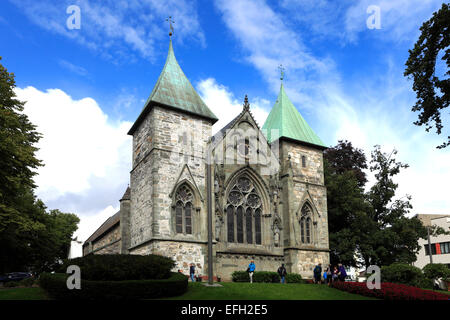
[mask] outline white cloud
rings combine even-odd
[[[38,175],[34,178],[37,185],[37,194],[50,209],[58,208],[64,212],[72,212],[81,217],[80,231],[76,234],[83,234],[79,239],[85,240],[86,233],[92,232],[109,216],[116,212],[112,205],[118,205],[118,201],[124,192],[129,180],[129,172],[131,168],[131,137],[126,134],[132,123],[125,121],[114,122],[109,120],[107,116],[93,98],[84,98],[76,101],[60,89],[50,89],[44,92],[32,87],[15,89],[19,101],[26,101],[24,111],[43,136],[37,145],[39,149],[36,156],[43,161],[45,166],[38,169]]]
[[[209,78],[199,82],[197,86],[199,93],[203,100],[217,117],[219,120],[214,125],[212,130],[214,134],[236,117],[242,110],[243,106],[243,98],[240,100],[235,98],[233,93],[226,87],[217,83],[215,79]],[[250,109],[256,121],[261,128],[268,114],[267,109],[268,109],[269,101],[262,99],[249,97]]]
[[[292,100],[304,102],[309,99],[303,92],[316,90],[315,83],[320,79],[325,81],[325,76],[328,82],[339,81],[333,76],[334,62],[327,58],[316,58],[304,44],[300,33],[290,29],[286,24],[283,16],[277,13],[262,0],[255,1],[245,0],[235,1],[217,0],[216,5],[221,12],[223,20],[231,32],[238,40],[248,55],[245,59],[257,68],[261,72],[273,91],[277,93],[279,88],[279,74],[278,65],[282,64],[287,69],[286,74],[287,80],[285,86]],[[290,87],[292,83],[296,83],[296,91]]]
[[[176,16],[175,27],[175,41],[182,42],[186,39],[193,39],[203,46],[205,45],[205,38],[198,19],[196,6],[193,2],[181,0],[167,0],[163,2],[158,0],[128,1],[106,0],[102,1],[84,0],[67,0],[56,2],[46,0],[37,2],[32,0],[9,0],[22,9],[23,13],[35,24],[48,31],[72,39],[82,45],[99,53],[104,57],[115,61],[119,59],[134,60],[137,55],[149,59],[155,59],[155,41],[167,37],[169,28],[165,20],[168,15]],[[80,6],[81,22],[80,29],[69,30],[65,24],[70,15],[65,12],[69,5],[76,5]]]
[[[83,214],[79,215],[80,219],[80,222],[78,226],[78,230],[75,232],[74,237],[78,237],[78,240],[85,241],[90,236],[110,217],[116,213],[119,209],[119,207],[109,206],[98,212],[91,214]]]
[[[62,67],[78,75],[83,76],[88,76],[88,71],[84,68],[80,66],[75,65],[63,59],[60,59],[58,62]]]
[[[38,144],[39,150],[36,157],[43,160],[45,166],[39,169],[38,175],[35,180],[38,186],[37,194],[45,200],[51,200],[60,197],[66,193],[82,193],[87,191],[91,188],[90,178],[95,177],[101,177],[113,184],[113,179],[123,175],[114,171],[118,169],[130,170],[130,161],[131,139],[126,133],[131,126],[131,122],[109,123],[107,116],[93,99],[89,98],[74,100],[62,90],[56,89],[50,89],[45,92],[40,91],[33,87],[29,87],[22,89],[17,87],[16,92],[19,100],[26,101],[24,112],[28,115],[31,122],[37,125],[37,131],[44,135]]]
[[[441,0],[344,0],[337,1],[329,0],[282,0],[281,5],[286,11],[291,16],[298,22],[302,24],[302,29],[306,29],[311,32],[314,37],[330,39],[337,39],[344,43],[351,42],[356,42],[363,33],[373,36],[380,41],[387,41],[400,42],[405,41],[410,42],[416,40],[422,23],[431,17],[431,13],[439,9],[442,3]],[[367,9],[372,5],[380,7],[381,29],[368,29],[366,22],[369,17],[373,13],[367,13]]]
[[[411,112],[411,107],[414,103],[414,94],[409,83],[403,78],[401,69],[388,58],[386,64],[380,63],[384,70],[344,83],[332,59],[315,57],[301,39],[310,36],[309,29],[298,28],[292,29],[292,24],[285,23],[287,16],[275,11],[263,0],[253,1],[243,0],[231,1],[217,0],[216,5],[223,15],[224,23],[239,42],[248,55],[247,59],[264,77],[274,92],[279,86],[276,67],[280,62],[287,67],[287,77],[288,95],[302,112],[311,112],[309,120],[316,124],[312,127],[327,144],[333,145],[342,139],[348,139],[356,146],[365,150],[369,160],[370,152],[375,144],[381,145],[384,151],[389,152],[394,148],[398,150],[397,159],[411,166],[403,170],[396,180],[399,184],[398,198],[408,194],[412,195],[413,213],[448,213],[450,202],[448,195],[448,181],[450,177],[450,150],[439,150],[435,148],[447,134],[439,136],[424,132],[423,128],[412,125],[418,115]],[[364,1],[333,2],[321,0],[302,2],[301,8],[309,8],[307,19],[318,19],[322,14],[315,15],[315,9],[330,6],[337,10],[327,9],[331,16],[325,19],[325,25],[329,27],[340,25],[340,31],[356,36],[366,28],[367,8],[370,4],[380,5],[382,10],[382,29],[379,34],[384,34],[388,40],[415,39],[418,28],[440,4],[436,1]],[[299,2],[286,0],[283,5],[292,11]],[[316,31],[329,35],[324,28]],[[303,13],[300,9],[298,15]]]

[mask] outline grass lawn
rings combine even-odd
[[[16,288],[0,288],[0,300],[48,300],[47,294],[42,288],[38,287],[20,287]]]
[[[267,283],[237,283],[231,282],[221,283],[224,287],[207,287],[200,283],[194,283],[190,282],[188,291],[183,295],[169,299],[180,300],[250,300],[254,299],[259,300],[374,300],[374,299],[330,288],[325,285],[305,284],[289,284]]]

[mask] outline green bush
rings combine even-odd
[[[280,278],[277,272],[259,271],[255,271],[253,275],[253,282],[268,283],[278,283],[280,282]],[[235,282],[249,282],[250,280],[248,272],[244,271],[234,271],[232,274],[232,281]]]
[[[35,279],[31,277],[29,278],[27,278],[20,281],[19,284],[21,286],[30,287],[35,283]]]
[[[289,283],[304,283],[304,281],[301,276],[300,274],[292,273],[288,273],[286,276],[286,282]]]
[[[58,272],[65,273],[69,265],[76,265],[80,267],[82,280],[96,280],[109,281],[160,279],[167,279],[171,274],[170,270],[174,267],[175,263],[173,260],[167,257],[156,255],[122,255],[118,254],[112,255],[90,255],[65,261]]]
[[[74,289],[69,290],[66,283],[68,274],[55,274],[43,273],[40,278],[40,286],[45,290],[51,298],[62,300],[124,300],[149,299],[176,296],[184,294],[187,290],[188,286],[188,279],[185,275],[178,273],[172,273],[168,279],[148,280],[101,281],[81,280],[81,290]]]
[[[248,273],[249,272],[243,271],[234,271],[232,274],[232,281],[235,282],[249,282],[250,280]]]
[[[423,272],[426,278],[432,280],[439,278],[441,278],[444,280],[450,280],[450,270],[446,265],[442,264],[428,264],[423,268]]]
[[[8,281],[10,282],[5,282],[4,285],[5,288],[9,288],[16,287],[20,285],[19,282],[15,281]]]
[[[381,278],[382,282],[387,282],[403,284],[418,287],[420,287],[426,284],[426,279],[420,268],[415,267],[407,264],[399,263],[395,263],[388,266],[383,266],[381,269]]]

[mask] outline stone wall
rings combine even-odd
[[[106,233],[92,242],[92,247],[88,244],[83,246],[83,256],[84,256],[92,252],[92,253],[97,254],[117,254],[121,253],[121,240],[120,223],[112,228]]]
[[[301,274],[303,278],[308,279],[313,278],[313,270],[315,266],[320,262],[324,271],[329,262],[329,251],[319,251],[295,249],[286,249],[285,252],[285,259],[286,265],[288,272],[292,272]]]
[[[224,252],[220,252],[216,254],[215,261],[215,270],[214,275],[220,276],[224,281],[232,281],[232,273],[235,271],[246,271],[251,260],[254,260],[255,266],[256,267],[255,271],[269,271],[276,272],[281,265],[284,261],[284,255],[273,255],[269,254],[263,255],[247,254],[243,254]]]
[[[288,191],[283,193],[283,207],[284,227],[285,231],[283,240],[288,271],[302,274],[304,277],[318,262],[325,263],[329,263],[329,244],[328,223],[326,189],[324,185],[323,160],[323,154],[321,150],[316,148],[293,142],[283,140],[280,144],[280,158],[283,164],[282,166],[283,176],[282,181],[283,189]],[[301,238],[300,225],[301,211],[306,202],[312,207],[312,239],[311,243],[302,243]],[[304,155],[307,165],[303,168],[302,159]],[[308,274],[309,279],[312,276]]]
[[[172,258],[176,264],[172,271],[176,272],[181,269],[184,274],[188,275],[190,264],[194,263],[197,271],[199,275],[207,275],[207,270],[206,266],[207,260],[207,248],[206,244],[198,243],[179,242],[171,241],[161,241],[155,240],[150,243],[148,243],[132,250],[131,254],[136,254],[143,255],[154,254],[161,255]]]

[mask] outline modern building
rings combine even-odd
[[[132,164],[129,187],[120,201],[120,211],[106,221],[83,245],[84,255],[116,253],[137,254],[158,254],[172,257],[176,262],[176,268],[188,273],[189,264],[194,263],[201,274],[207,275],[208,240],[207,215],[208,201],[212,203],[213,219],[213,257],[214,275],[226,280],[230,278],[233,271],[246,269],[250,260],[254,260],[257,270],[275,271],[283,262],[290,271],[311,279],[314,266],[319,263],[326,266],[329,262],[328,223],[326,189],[324,185],[323,152],[326,148],[289,99],[284,89],[282,74],[279,94],[262,128],[255,121],[246,96],[241,113],[212,137],[212,126],[218,119],[199,96],[179,66],[170,40],[168,55],[162,71],[141,113],[127,134],[133,136]],[[208,163],[211,169],[210,183],[208,183]]]
[[[435,236],[431,235],[430,238],[432,261],[434,263],[446,264],[450,269],[450,235],[439,235]],[[419,214],[417,216],[422,222],[426,227],[433,226],[433,225],[441,227],[445,230],[450,231],[450,215]],[[419,242],[421,248],[417,256],[416,262],[414,262],[414,266],[421,268],[430,263],[430,250],[428,244],[428,239],[420,239]]]

